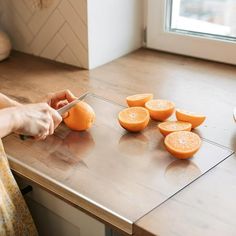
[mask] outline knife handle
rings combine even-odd
[[[23,139],[23,141],[29,138],[31,138],[31,136],[20,134],[19,136],[22,141]]]

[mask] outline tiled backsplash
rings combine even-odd
[[[40,8],[36,3],[37,0],[0,0],[0,26],[9,34],[14,48],[17,50],[58,61],[63,62],[88,69],[88,40],[87,17],[87,0],[51,0],[52,2],[47,8]]]

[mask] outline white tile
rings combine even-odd
[[[47,46],[59,30],[62,25],[63,25],[64,21],[63,17],[60,14],[56,9],[53,14],[50,17],[45,25],[39,32],[37,36],[33,41],[31,44],[31,46],[33,49],[33,53],[36,55],[40,55],[41,53]]]
[[[47,8],[40,9],[38,5],[40,0],[0,0],[1,28],[6,30],[12,40],[14,48],[20,51],[63,62],[69,64],[86,67],[88,66],[87,16],[87,0],[52,0],[52,4]]]
[[[85,23],[83,22],[74,9],[71,5],[67,0],[63,0],[59,6],[59,9],[61,13],[67,22],[70,26],[73,31],[81,41],[81,43],[86,49],[87,47],[87,27]]]
[[[70,3],[79,16],[86,25],[87,19],[87,5],[86,0],[69,0]]]
[[[73,53],[80,61],[83,67],[87,67],[88,65],[88,54],[86,50],[81,43],[79,38],[73,32],[68,24],[64,24],[60,31],[60,34],[63,39],[70,48]]]
[[[66,44],[59,34],[56,34],[55,36],[50,42],[40,55],[40,56],[54,60],[56,59],[56,58],[64,48],[66,45]]]
[[[80,67],[82,66],[79,61],[72,52],[70,48],[67,45],[67,48],[66,46],[60,54],[61,59],[62,58],[65,63],[73,65]]]
[[[35,13],[31,19],[31,20],[28,25],[32,32],[36,35],[40,30],[43,26],[48,20],[50,16],[55,10],[57,7],[57,5],[62,1],[60,0],[54,0],[53,4],[50,7],[41,9],[39,7],[35,12]]]
[[[19,34],[21,35],[21,39],[20,43],[22,41],[27,44],[28,44],[32,41],[33,37],[33,35],[30,30],[29,30],[27,26],[23,21],[21,17],[19,16],[17,12],[14,12],[10,18],[9,19],[8,29],[13,38],[14,36],[14,34]]]
[[[13,11],[16,10],[17,12],[24,22],[25,23],[27,23],[31,17],[32,16],[32,12],[28,9],[27,5],[25,4],[23,0],[8,0],[9,4],[10,4]]]
[[[23,1],[25,5],[32,14],[35,12],[36,8],[34,1],[24,0]],[[38,3],[38,0],[37,1]]]
[[[65,63],[65,62],[61,55],[58,55],[55,60],[59,62]]]

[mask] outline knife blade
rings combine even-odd
[[[89,92],[85,93],[79,97],[75,100],[71,102],[59,109],[57,111],[61,116],[67,112],[74,106],[81,101],[87,96],[89,95]],[[19,135],[21,140],[26,140],[27,138],[31,138],[31,136],[21,134]]]
[[[74,106],[81,101],[87,96],[88,96],[89,92],[86,93],[82,95],[78,98],[75,100],[71,102],[59,109],[56,111],[61,115],[62,115],[67,112]]]

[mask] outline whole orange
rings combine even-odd
[[[68,115],[64,118],[64,121],[68,128],[78,131],[83,131],[88,129],[92,126],[95,121],[95,113],[93,109],[90,105],[85,102],[82,101],[78,103],[68,111]]]

